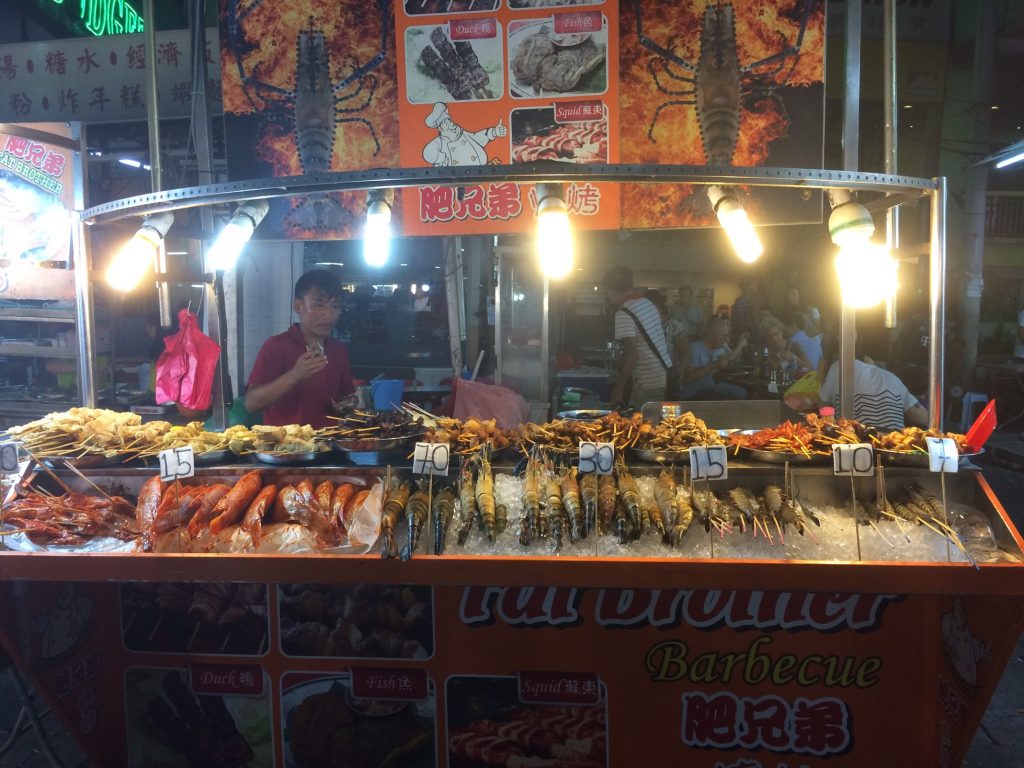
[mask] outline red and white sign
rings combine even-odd
[[[263,694],[264,677],[261,667],[254,665],[196,664],[190,665],[192,691],[197,694],[234,695],[252,695],[257,696]]]
[[[416,669],[366,668],[355,667],[351,671],[351,693],[358,698],[377,699],[420,700],[426,699],[429,693],[428,678],[425,670]]]
[[[600,681],[598,675],[593,673],[564,673],[540,671],[520,671],[518,675],[519,697],[523,703],[534,704],[560,704],[593,705],[601,701]]]
[[[603,20],[602,13],[598,11],[589,12],[563,13],[553,15],[554,34],[567,34],[590,33],[601,31],[603,27]]]
[[[456,41],[479,39],[492,39],[496,37],[498,27],[496,18],[453,20],[449,22],[449,36],[451,40]]]
[[[554,115],[556,123],[582,122],[601,121],[605,115],[605,106],[599,99],[591,101],[584,101],[554,104]]]

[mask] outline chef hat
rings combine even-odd
[[[431,112],[426,119],[425,123],[429,128],[436,129],[441,121],[447,118],[450,118],[447,107],[444,103],[435,103],[435,104]]]

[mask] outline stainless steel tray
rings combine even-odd
[[[929,464],[929,454],[916,451],[911,452],[876,449],[876,453],[881,457],[884,463],[896,466],[919,467],[927,468]],[[978,456],[984,453],[984,448],[974,453],[959,453],[959,465],[964,466]]]
[[[556,414],[556,418],[562,419],[591,421],[599,419],[611,414],[614,411],[598,409],[579,409],[573,410],[560,411]]]
[[[118,455],[110,457],[102,455],[86,455],[79,457],[50,457],[40,460],[47,466],[53,469],[59,469],[67,465],[70,465],[78,469],[84,469],[96,467],[115,466],[129,459],[126,457]]]
[[[355,452],[366,453],[397,449],[410,445],[423,435],[422,431],[411,435],[387,438],[339,439],[333,440],[333,446],[339,450],[349,453]]]
[[[256,452],[255,455],[259,462],[275,465],[297,465],[313,463],[321,452],[290,453]]]
[[[787,463],[809,465],[832,463],[831,455],[827,455],[795,453],[790,453],[753,449],[740,446],[739,455],[754,461],[781,465]]]
[[[235,457],[234,453],[228,449],[209,451],[201,453],[195,453],[196,462],[203,465],[210,465],[234,461]]]
[[[641,461],[666,464],[681,464],[689,462],[689,454],[688,449],[678,450],[662,450],[630,448],[627,449],[632,456]]]

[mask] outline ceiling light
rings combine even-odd
[[[537,211],[537,240],[536,245],[541,271],[548,279],[559,279],[565,277],[572,268],[573,258],[573,237],[567,209],[560,184],[537,184],[536,193],[538,202]]]
[[[843,304],[849,307],[860,309],[875,306],[896,293],[898,263],[893,259],[889,250],[885,245],[872,242],[865,242],[849,247],[840,248],[836,260],[836,264]]]
[[[174,213],[166,212],[147,217],[133,237],[121,248],[111,261],[105,274],[106,281],[110,287],[118,291],[127,292],[135,288],[144,275],[152,268],[155,256],[174,220]]]
[[[140,161],[129,158],[120,158],[119,161],[120,163],[130,167],[138,169],[142,167],[142,163]]]
[[[848,190],[840,189],[829,190],[832,207],[828,222],[828,228],[833,243],[842,248],[847,246],[866,242],[874,233],[875,229],[872,217],[865,207],[856,201]]]
[[[754,263],[763,253],[763,247],[754,228],[740,202],[733,188],[710,184],[708,191],[713,210],[739,258],[746,263]]]
[[[1017,163],[1024,159],[1024,151],[1013,155],[1001,161],[996,164],[996,169],[1000,169]]]
[[[269,211],[269,202],[265,199],[257,199],[245,203],[237,208],[232,217],[222,230],[206,255],[207,267],[213,271],[225,271],[233,268],[244,246],[251,238],[256,228]]]
[[[391,228],[392,206],[394,198],[394,191],[390,189],[383,190],[370,190],[367,195],[367,208],[363,247],[365,264],[372,267],[383,267],[387,262],[389,257],[392,233]]]

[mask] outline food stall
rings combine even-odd
[[[821,422],[731,436],[732,423],[702,423],[683,406],[591,422],[537,419],[511,435],[487,423],[359,413],[329,429],[172,427],[91,409],[57,414],[11,431],[21,472],[0,510],[0,590],[6,611],[0,641],[95,763],[103,765],[492,766],[563,768],[586,766],[960,764],[1020,632],[1024,542],[978,468],[958,451],[928,457],[922,433],[875,434],[847,422]],[[100,205],[78,213],[81,275],[90,275],[88,225],[222,203],[285,201],[280,227],[300,229],[305,217],[332,214],[331,194],[411,192],[404,215],[447,231],[494,232],[495,220],[476,213],[535,185],[561,183],[602,190],[612,202],[630,184],[632,225],[663,215],[647,193],[655,184],[683,190],[738,186],[776,191],[847,190],[876,194],[875,211],[927,198],[931,211],[932,426],[940,436],[945,229],[945,181],[845,171],[761,166],[732,155],[660,164],[610,153],[605,112],[579,147],[605,156],[571,163],[529,159],[536,149],[552,153],[573,129],[560,127],[558,101],[510,120],[513,161],[417,167],[437,131],[423,120],[446,90],[458,101],[466,84],[437,67],[380,79],[381,92],[398,82],[424,106],[402,123],[423,133],[401,149],[401,167],[382,168],[371,148],[355,170],[331,171],[330,159],[288,147],[289,168],[278,175],[161,192]],[[299,100],[291,84],[257,83],[255,73],[298,70],[317,39],[308,29],[296,34],[298,56],[260,69],[260,48],[243,31],[262,11],[226,3],[229,73],[280,113]],[[371,129],[378,152],[398,125],[377,120],[379,102],[357,107],[355,78],[335,87],[340,131]],[[399,40],[428,62],[453,52],[442,27],[414,27],[407,19],[446,4],[406,3]],[[583,96],[605,86],[617,110],[618,61],[585,72]],[[495,24],[463,30],[486,77]],[[542,23],[509,29],[523,47],[545,37]],[[870,446],[870,460],[832,458],[832,446]],[[669,77],[679,79],[673,51],[651,44]],[[509,99],[530,97],[529,75],[518,72]],[[94,378],[83,371],[84,406],[95,406]],[[615,23],[596,32],[602,45],[618,44]],[[88,311],[79,340],[93,359]],[[492,115],[461,113],[484,132]],[[568,47],[597,45],[588,32]],[[653,137],[654,122],[633,129]]]

